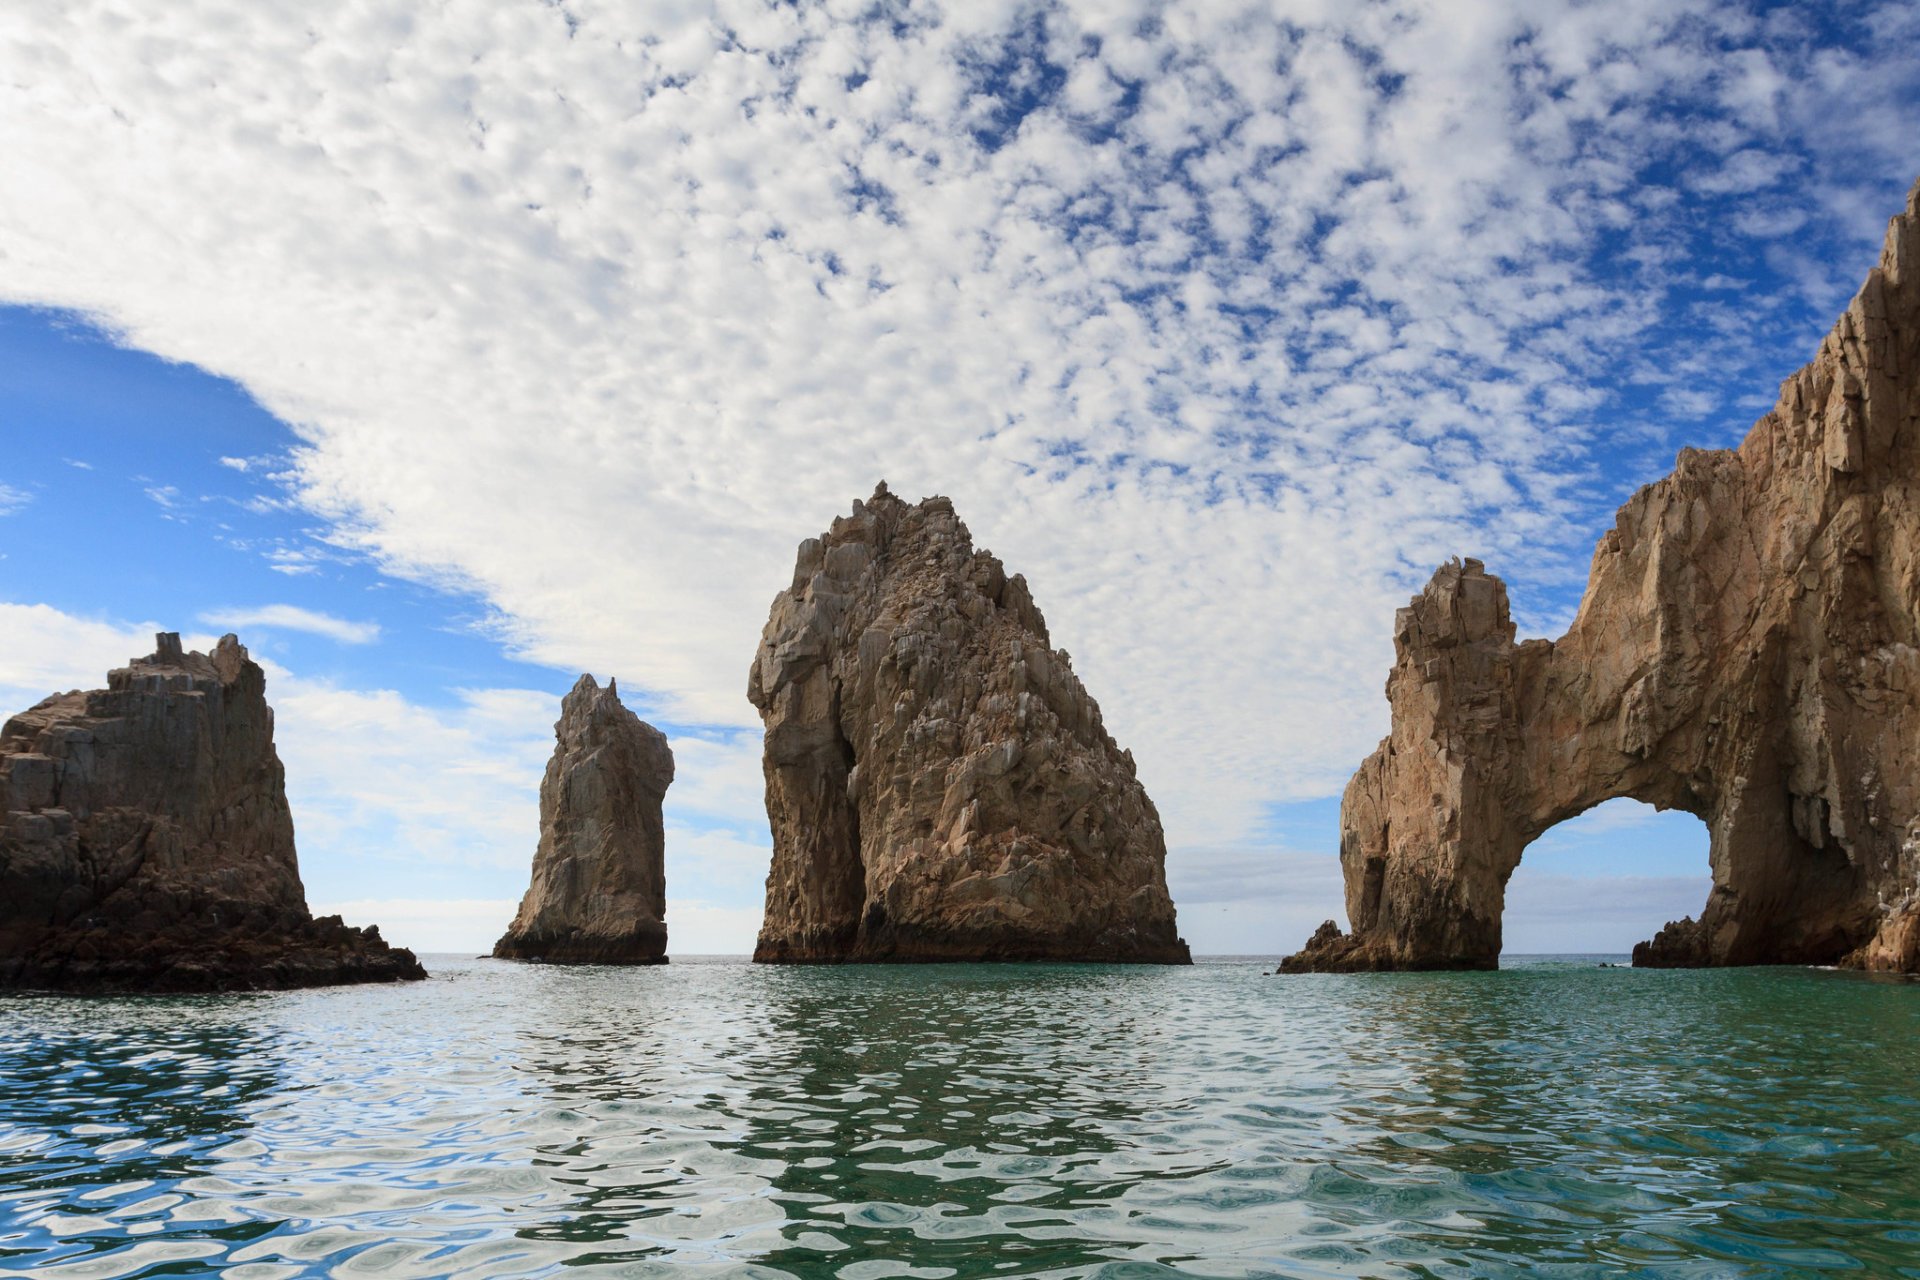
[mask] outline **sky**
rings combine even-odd
[[[1697,0],[1339,3],[806,4],[453,0],[437,5],[26,0],[0,17],[0,707],[24,708],[55,689],[96,686],[168,628],[201,645],[235,630],[267,668],[310,901],[427,951],[485,949],[513,913],[537,835],[537,790],[562,692],[590,670],[671,737],[678,773],[668,798],[669,931],[680,954],[750,950],[769,853],[747,667],[796,548],[884,479],[905,497],[950,494],[977,541],[1022,573],[1164,817],[1181,928],[1198,953],[1287,952],[1339,907],[1338,791],[1386,729],[1392,614],[1448,556],[1476,555],[1507,580],[1522,635],[1557,635],[1575,613],[1593,543],[1630,492],[1666,472],[1678,447],[1734,445],[1852,296],[1920,164],[1920,5],[1745,5]],[[1509,886],[1508,951],[1619,951],[1705,900],[1705,832],[1694,818],[1614,801],[1543,836]]]

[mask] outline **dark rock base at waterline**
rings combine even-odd
[[[202,922],[185,921],[147,933],[129,934],[124,925],[12,931],[0,943],[0,988],[83,994],[185,994],[283,990],[336,985],[422,980],[429,976],[411,950],[388,946],[375,927],[355,928],[335,916],[300,923],[289,929],[251,932],[209,930]]]

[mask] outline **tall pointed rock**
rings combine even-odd
[[[412,952],[387,946],[376,928],[348,928],[337,916],[314,920],[306,903],[263,672],[233,634],[222,638],[211,654],[184,651],[177,633],[161,633],[154,654],[109,673],[107,689],[51,696],[0,727],[0,987],[96,991],[209,991],[288,988],[426,977]]]
[[[973,544],[946,497],[908,505],[882,486],[823,536],[802,542],[791,586],[775,600],[751,673],[748,693],[765,723],[764,774],[774,851],[756,960],[780,962],[971,960],[1067,960],[1187,963],[1164,876],[1165,845],[1157,812],[1062,651],[1055,650],[1024,580]]]
[[[620,703],[616,681],[601,689],[591,675],[583,675],[565,698],[555,730],[557,742],[540,789],[541,832],[528,890],[510,927],[494,948],[495,957],[567,963],[650,964],[666,962],[663,799],[675,771],[667,738]]]

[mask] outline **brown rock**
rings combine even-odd
[[[651,964],[666,963],[663,797],[674,776],[673,757],[665,736],[621,704],[615,680],[603,691],[590,675],[582,675],[565,700],[555,730],[557,742],[540,790],[541,833],[528,890],[510,927],[494,948],[495,957],[568,963]]]
[[[335,917],[313,920],[306,905],[263,672],[231,634],[209,654],[183,652],[177,634],[162,633],[155,654],[110,673],[108,689],[56,695],[7,721],[0,733],[0,796],[6,824],[0,832],[0,986],[72,990],[199,991],[313,986],[426,977],[411,951],[387,947],[376,928],[353,929]]]
[[[1714,889],[1698,922],[1681,921],[1636,951],[1636,963],[1720,965],[1805,962],[1912,971],[1920,966],[1920,382],[1920,186],[1890,226],[1883,257],[1811,363],[1785,382],[1778,402],[1735,451],[1682,450],[1673,474],[1634,495],[1598,546],[1580,613],[1564,638],[1514,643],[1504,586],[1473,560],[1444,566],[1397,620],[1391,733],[1347,786],[1342,809],[1341,855],[1352,936],[1320,936],[1285,964],[1290,971],[1496,966],[1506,883],[1529,841],[1605,799],[1626,796],[1699,815],[1709,828]]]
[[[1670,922],[1659,931],[1652,940],[1637,943],[1632,950],[1632,963],[1635,967],[1658,968],[1704,967],[1712,963],[1707,936],[1702,926],[1690,916],[1676,922]]]
[[[881,486],[824,536],[802,542],[791,588],[776,598],[750,678],[749,695],[766,724],[764,767],[774,852],[756,960],[784,962],[976,960],[1068,960],[1188,963],[1164,877],[1164,840],[1157,812],[1062,651],[1055,651],[1023,579],[974,546],[946,497],[910,507]]]

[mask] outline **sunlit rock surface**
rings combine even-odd
[[[1024,581],[975,548],[945,497],[907,505],[883,486],[823,535],[802,542],[791,587],[776,598],[750,676],[749,695],[766,725],[764,768],[774,853],[756,959],[764,961],[1080,960],[1187,963],[1164,878],[1165,842],[1156,810],[1062,651],[1056,651]]]
[[[1500,951],[1504,886],[1530,840],[1609,797],[1625,796],[1698,815],[1710,829],[1713,887],[1700,919],[1672,923],[1633,953],[1642,966],[1826,962],[1886,971],[1920,967],[1920,386],[1920,186],[1890,226],[1882,258],[1809,365],[1785,381],[1777,403],[1735,451],[1682,450],[1673,474],[1634,495],[1598,546],[1578,618],[1561,640],[1515,643],[1504,585],[1473,560],[1444,566],[1397,619],[1391,733],[1348,784],[1342,808],[1341,854],[1351,935],[1325,926],[1285,969],[1493,968]]]
[[[540,789],[541,834],[533,863],[531,884],[510,927],[494,948],[495,957],[572,963],[651,964],[666,961],[663,798],[674,776],[674,760],[665,736],[620,703],[616,681],[601,689],[590,675],[582,675],[565,699],[555,728],[556,744]]]
[[[108,674],[108,689],[57,695],[6,721],[0,739],[0,986],[88,991],[198,991],[295,987],[426,977],[411,951],[388,947],[375,928],[354,929],[334,917],[313,920],[306,905],[263,672],[231,634],[209,654],[183,651],[177,634],[158,635],[156,653]]]

